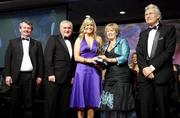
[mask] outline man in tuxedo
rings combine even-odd
[[[75,67],[75,63],[73,53],[73,49],[74,41],[71,36],[73,30],[73,26],[72,22],[67,20],[63,20],[60,24],[60,33],[61,34],[57,35],[50,36],[48,41],[44,52],[46,76],[45,83],[45,118],[68,118],[69,112],[69,105],[71,86],[71,81],[74,75]]]
[[[31,36],[33,28],[33,26],[31,22],[27,20],[24,20],[20,23],[19,30],[21,34],[21,37],[14,39],[10,40],[5,56],[5,68],[4,72],[5,76],[5,84],[11,87],[11,97],[10,118],[13,118],[18,117],[18,105],[20,106],[21,101],[22,101],[24,108],[23,106],[24,114],[24,118],[32,118],[32,95],[34,88],[35,85],[39,86],[42,81],[43,75],[43,52],[42,48],[41,43],[36,40],[34,40]]]
[[[142,118],[153,118],[156,114],[153,110],[157,109],[159,116],[158,118],[169,118],[169,113],[168,109],[169,107],[168,103],[169,97],[169,86],[170,82],[169,82],[173,77],[173,69],[172,58],[175,50],[176,44],[176,30],[174,26],[162,24],[160,21],[161,19],[161,13],[159,9],[156,5],[150,4],[145,9],[145,20],[149,28],[144,31],[143,30],[140,34],[139,41],[136,49],[138,58],[138,64],[140,68],[140,92],[141,108],[141,112]]]

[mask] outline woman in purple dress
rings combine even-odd
[[[74,54],[75,60],[77,63],[77,65],[73,83],[72,94],[71,92],[70,108],[74,108],[78,110],[77,113],[78,118],[83,118],[84,116],[84,110],[88,109],[87,110],[87,117],[90,118],[94,118],[94,109],[99,107],[100,100],[101,82],[101,72],[96,65],[97,55],[97,50],[99,46],[100,46],[102,41],[101,37],[97,36],[96,33],[96,26],[95,22],[91,17],[87,17],[83,22],[80,28],[80,33],[77,39],[76,40],[74,48]]]

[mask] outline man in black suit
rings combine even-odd
[[[146,30],[141,32],[140,35],[138,44],[136,49],[138,58],[138,64],[140,68],[140,92],[141,108],[141,112],[142,118],[153,118],[156,113],[152,110],[155,110],[154,104],[155,105],[157,109],[159,114],[159,118],[169,118],[168,104],[169,96],[169,86],[170,82],[169,82],[173,77],[173,69],[172,58],[175,50],[176,42],[176,30],[174,26],[169,25],[161,24],[160,20],[161,18],[161,13],[159,9],[156,5],[150,4],[145,9],[145,20],[147,24],[150,27]]]
[[[18,104],[20,104],[21,100],[22,100],[24,108],[24,118],[32,118],[32,94],[34,87],[35,83],[37,86],[41,83],[43,76],[43,52],[42,48],[41,43],[31,38],[32,30],[33,30],[33,26],[31,22],[27,20],[23,20],[20,24],[19,30],[21,34],[21,37],[14,39],[10,40],[5,56],[5,68],[4,72],[5,76],[5,83],[9,86],[11,87],[11,101],[10,114],[10,118],[14,118],[17,117],[18,111]]]
[[[60,24],[60,34],[51,36],[50,37],[48,41],[44,52],[45,56],[45,66],[46,70],[45,91],[45,118],[68,118],[69,112],[69,105],[70,95],[71,85],[71,81],[74,75],[75,67],[73,52],[73,49],[74,41],[71,36],[73,30],[73,26],[72,22],[67,20],[63,20]]]

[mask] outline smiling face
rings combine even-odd
[[[63,37],[70,37],[72,33],[73,29],[72,23],[70,22],[62,22],[60,25],[60,32]]]
[[[117,34],[115,30],[113,28],[109,27],[108,29],[107,27],[106,34],[108,39],[111,40],[115,40],[117,36]]]
[[[89,17],[85,19],[82,24],[80,28],[80,33],[84,35],[86,34],[87,35],[95,36],[96,35],[96,31],[97,27],[96,29],[96,24],[93,18]]]
[[[133,53],[131,58],[131,62],[135,64],[137,64],[137,54],[135,53]]]
[[[145,9],[145,15],[144,13],[145,20],[148,25],[152,27],[154,26],[159,22],[161,18],[161,14],[159,8],[155,5],[152,4],[148,5]]]
[[[21,34],[21,38],[22,37],[26,38],[31,36],[32,32],[32,28],[33,30],[32,25],[28,24],[24,22],[22,22],[21,24],[20,22],[20,26],[19,30]]]
[[[94,30],[94,26],[93,23],[88,23],[84,28],[84,33],[91,34],[93,34]]]
[[[116,39],[118,36],[120,32],[120,30],[119,26],[115,23],[110,23],[106,25],[105,28],[105,32],[107,37],[110,41],[115,40],[116,40]]]
[[[156,9],[150,9],[146,11],[145,14],[145,19],[146,23],[150,26],[153,26],[159,22],[159,18],[160,18],[159,14],[154,10]]]

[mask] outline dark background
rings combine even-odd
[[[1,25],[0,32],[0,67],[2,67],[4,66],[4,62],[5,52],[10,39],[17,38],[15,37],[20,37],[19,27],[19,23],[24,19],[26,19],[30,20],[33,24],[33,32],[32,37],[37,40],[41,42],[42,46],[45,47],[47,41],[49,36],[51,35],[58,34],[59,32],[59,22],[64,19],[66,19],[66,6],[63,5],[59,6],[49,7],[29,9],[24,10],[10,11],[2,13],[0,13],[0,27]]]
[[[29,9],[52,6],[57,6],[66,5],[67,7],[67,18],[71,20],[72,20],[75,25],[79,25],[82,21],[84,19],[85,15],[91,15],[96,21],[96,23],[101,24],[114,21],[122,23],[136,22],[140,22],[144,21],[144,7],[151,3],[158,5],[158,6],[163,14],[163,19],[166,19],[179,18],[180,14],[180,10],[179,6],[180,4],[180,0],[0,0],[0,12],[8,11],[21,10]],[[124,11],[127,13],[123,15],[120,15],[119,11]]]

